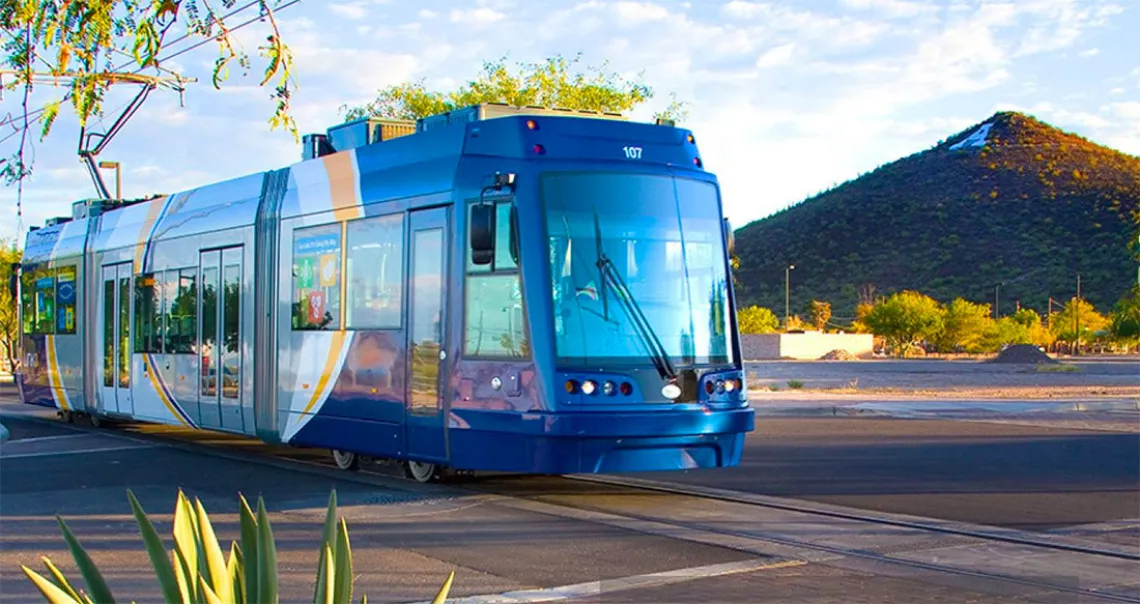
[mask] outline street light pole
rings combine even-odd
[[[785,284],[785,296],[786,300],[785,309],[785,330],[788,330],[790,319],[790,270],[794,269],[795,265],[788,265],[785,270],[786,275]]]
[[[1002,283],[1000,282],[995,285],[995,295],[994,318],[995,320],[1000,317],[999,304],[999,293],[1000,287]]]

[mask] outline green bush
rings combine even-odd
[[[173,531],[176,546],[173,551],[173,563],[154,526],[130,489],[126,493],[167,604],[258,604],[279,602],[276,545],[263,501],[259,496],[256,516],[242,495],[240,517],[240,544],[232,541],[228,559],[224,556],[205,509],[196,497],[192,505],[180,488],[176,504]],[[346,521],[336,519],[336,490],[330,493],[313,599],[314,603],[349,604],[353,596],[353,566]],[[57,516],[61,530],[89,593],[75,589],[47,557],[42,558],[50,579],[22,565],[22,569],[50,604],[99,604],[116,602],[100,571],[63,520]],[[443,604],[454,579],[454,570],[433,600],[434,604]],[[360,602],[367,603],[367,595]]]

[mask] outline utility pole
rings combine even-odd
[[[1080,337],[1080,327],[1079,314],[1081,294],[1081,282],[1080,275],[1078,272],[1077,277],[1077,293],[1074,305],[1074,330],[1075,344],[1073,352],[1074,356],[1079,355]]]
[[[995,286],[995,295],[994,318],[995,320],[1000,317],[999,304],[999,292],[1002,282],[998,282]]]
[[[796,264],[788,264],[788,267],[784,269],[784,329],[786,333],[791,319],[791,269],[796,268]]]

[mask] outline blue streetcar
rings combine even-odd
[[[57,408],[62,415],[163,423],[249,435],[266,442],[329,449],[341,468],[354,469],[362,458],[399,460],[410,478],[427,482],[456,472],[485,471],[556,474],[736,466],[755,415],[747,402],[729,263],[733,230],[723,218],[717,179],[704,170],[693,135],[668,123],[635,123],[616,115],[485,104],[413,121],[363,119],[305,137],[303,162],[148,200],[79,200],[71,214],[29,232],[19,274],[22,362],[17,378],[23,402]]]

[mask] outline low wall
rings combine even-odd
[[[844,334],[836,333],[805,332],[797,333],[741,334],[743,358],[747,361],[782,359],[815,360],[834,350],[843,350],[859,358],[871,358],[873,354],[873,334]]]

